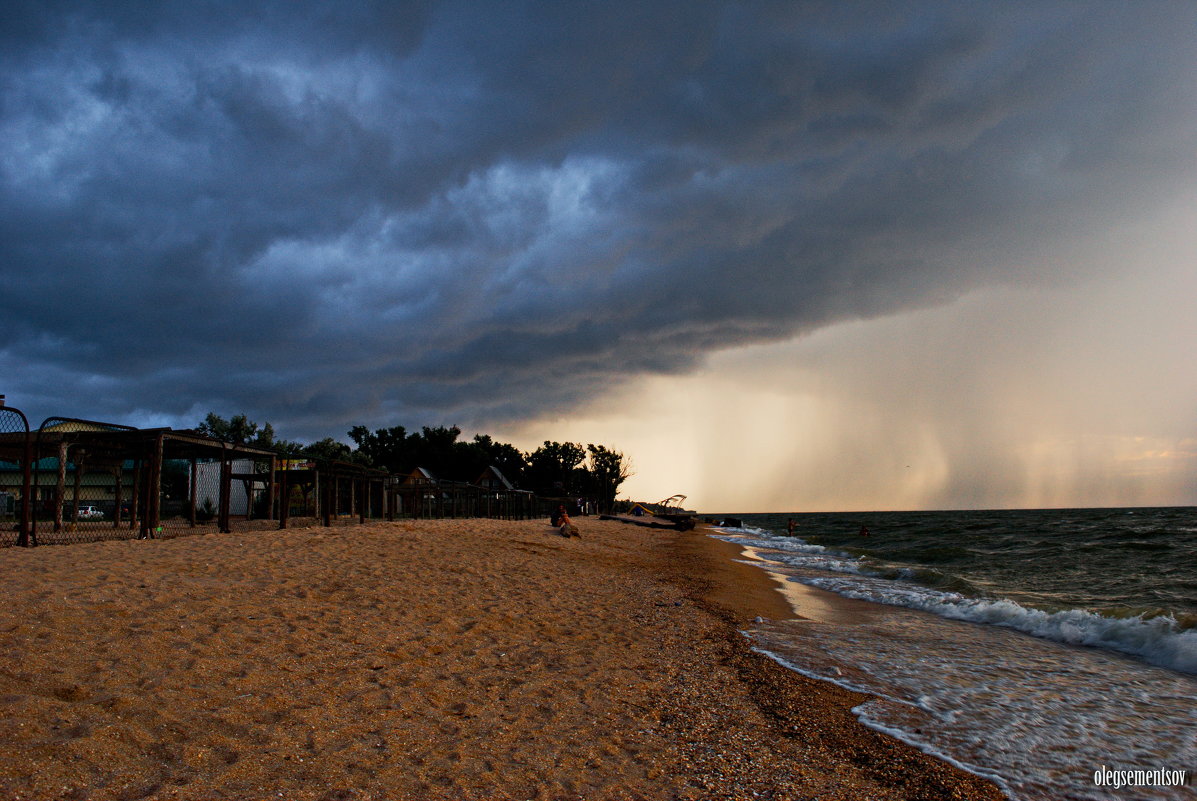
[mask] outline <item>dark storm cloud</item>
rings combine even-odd
[[[0,301],[5,333],[0,360],[10,401],[56,413],[189,420],[210,409],[268,418],[292,435],[321,436],[354,422],[482,422],[568,408],[629,374],[686,371],[711,350],[794,335],[831,322],[942,302],[982,284],[1076,279],[1084,266],[1053,264],[1040,253],[1057,237],[1083,236],[1122,215],[1144,213],[1193,177],[1195,8],[1184,4],[875,4],[557,3],[299,4],[10,4],[0,28]]]

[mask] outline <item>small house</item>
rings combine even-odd
[[[515,487],[501,472],[498,468],[492,465],[485,468],[479,476],[473,483],[490,491],[513,491]]]

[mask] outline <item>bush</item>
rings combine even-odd
[[[216,515],[216,510],[210,497],[204,499],[203,505],[198,509],[196,515],[199,522],[208,522],[214,519]]]

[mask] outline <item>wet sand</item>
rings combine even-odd
[[[563,539],[544,521],[428,521],[0,550],[0,799],[699,799],[712,798],[933,799],[1002,798],[996,787],[860,725],[848,710],[863,697],[795,674],[752,652],[740,630],[754,617],[781,618],[794,611],[763,570],[734,561],[739,549],[696,532],[678,533],[581,518],[581,538]]]

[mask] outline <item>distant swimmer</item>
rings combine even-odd
[[[859,536],[866,537],[870,536],[870,532],[866,526],[862,525],[862,526],[859,532]]]
[[[795,521],[791,517],[788,521],[788,532],[791,537],[793,535],[796,527]]]

